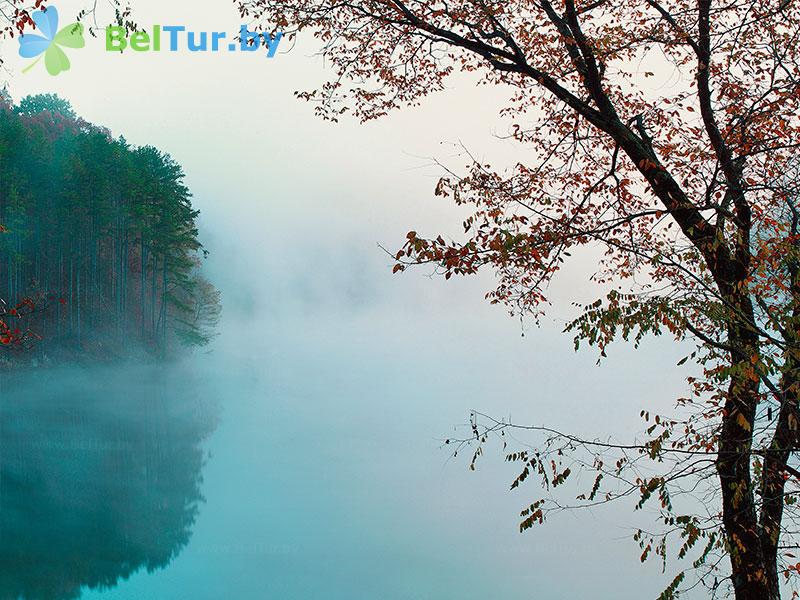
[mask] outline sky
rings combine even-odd
[[[300,598],[305,597],[446,598],[482,597],[498,589],[508,598],[637,598],[656,595],[671,578],[656,568],[639,566],[627,507],[559,516],[537,533],[517,534],[518,512],[537,491],[508,493],[514,469],[503,464],[499,448],[472,474],[463,458],[452,459],[440,442],[475,409],[522,423],[547,424],[587,436],[631,438],[642,429],[640,409],[665,410],[685,391],[681,371],[671,368],[684,354],[667,342],[648,341],[637,351],[617,345],[600,368],[592,351],[574,352],[570,337],[559,333],[578,301],[593,301],[599,294],[587,281],[595,256],[578,254],[551,289],[552,307],[539,328],[483,301],[492,276],[446,282],[421,269],[392,276],[391,261],[381,248],[397,249],[409,230],[457,235],[463,213],[432,193],[440,172],[433,159],[460,164],[459,145],[492,162],[519,160],[520,147],[501,137],[504,125],[497,115],[505,94],[456,76],[444,92],[375,123],[324,123],[293,92],[321,85],[329,73],[309,38],[281,48],[275,58],[227,53],[106,53],[102,39],[87,38],[87,48],[69,52],[73,68],[54,79],[41,66],[21,75],[27,62],[16,56],[16,41],[2,42],[9,90],[15,99],[37,93],[57,93],[70,101],[78,114],[135,144],[157,146],[182,164],[200,216],[201,239],[211,253],[205,267],[224,295],[222,335],[197,368],[215,374],[225,413],[211,444],[204,480],[206,501],[191,546],[164,572],[141,575],[98,598],[182,598],[177,589],[196,597]],[[179,24],[200,31],[237,31],[241,22],[231,2],[137,0],[135,18],[141,24]],[[269,552],[229,551],[225,560],[207,549],[269,547]],[[58,2],[63,19],[84,7],[79,1]]]

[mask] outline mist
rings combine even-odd
[[[325,67],[303,45],[261,67],[235,56],[111,56],[87,50],[74,77],[58,80],[58,90],[80,115],[137,144],[154,144],[182,164],[200,216],[200,239],[209,253],[203,273],[222,293],[223,314],[213,343],[173,363],[69,367],[2,376],[0,456],[3,464],[0,540],[5,557],[37,565],[36,572],[2,567],[0,598],[80,598],[88,600],[263,598],[506,599],[655,598],[670,580],[653,565],[640,566],[628,505],[558,515],[544,528],[519,534],[519,513],[539,492],[534,483],[509,491],[516,469],[504,462],[501,446],[490,446],[475,472],[468,470],[470,455],[455,456],[443,440],[465,432],[471,410],[522,423],[545,424],[593,438],[601,434],[627,440],[642,428],[639,409],[657,410],[685,391],[680,371],[666,381],[657,359],[674,364],[683,356],[675,345],[647,340],[639,350],[615,346],[601,369],[592,350],[576,352],[562,328],[574,310],[565,299],[595,300],[597,292],[586,281],[594,256],[576,256],[552,291],[553,316],[540,324],[514,318],[482,298],[493,284],[490,272],[474,279],[445,281],[422,269],[394,276],[385,249],[397,250],[409,229],[456,235],[461,215],[431,192],[441,172],[432,158],[462,163],[460,143],[501,161],[511,160],[500,122],[486,108],[499,94],[462,81],[413,110],[367,125],[322,123],[291,93],[321,82]],[[191,17],[196,27],[239,29],[232,5],[138,2],[143,23]],[[13,96],[54,90],[46,74],[11,80]],[[124,90],[108,101],[106,89]],[[638,582],[620,590],[619,581]]]

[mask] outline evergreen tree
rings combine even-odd
[[[137,148],[78,117],[68,102],[52,94],[27,97],[15,106],[8,100],[0,108],[0,224],[0,295],[13,305],[31,297],[50,299],[48,311],[31,311],[23,325],[41,333],[43,351],[56,347],[125,349],[134,338],[156,353],[166,353],[176,342],[191,345],[208,343],[219,315],[219,293],[200,275],[200,258],[206,254],[198,240],[196,221],[198,213],[193,207],[182,169],[170,156],[150,146]]]

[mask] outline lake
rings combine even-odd
[[[614,589],[615,574],[641,575],[622,512],[617,520],[602,512],[563,516],[554,524],[521,536],[517,531],[517,512],[538,490],[534,487],[508,492],[514,470],[503,463],[499,445],[470,473],[468,456],[453,458],[441,439],[462,431],[471,407],[538,420],[536,415],[588,428],[606,408],[571,409],[568,402],[551,404],[540,400],[559,390],[565,398],[585,396],[600,375],[590,354],[565,363],[554,350],[570,342],[547,329],[522,337],[517,323],[495,310],[468,327],[462,315],[420,305],[415,310],[379,311],[372,304],[359,310],[257,311],[237,299],[231,302],[219,340],[208,350],[171,366],[116,366],[43,370],[2,379],[0,450],[0,598],[92,599],[349,598],[415,599],[470,598],[569,598],[593,588]],[[572,564],[586,565],[578,578],[571,575]],[[594,376],[575,375],[575,363]]]

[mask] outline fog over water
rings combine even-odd
[[[466,456],[452,459],[440,442],[476,408],[523,422],[548,422],[584,432],[620,430],[637,421],[621,409],[649,391],[648,360],[629,354],[601,371],[590,354],[569,354],[569,341],[547,327],[520,335],[519,323],[477,301],[454,311],[430,299],[403,309],[388,301],[371,301],[356,309],[334,297],[315,303],[298,293],[296,302],[272,301],[227,269],[224,250],[217,248],[209,267],[224,292],[230,292],[220,338],[209,352],[176,366],[61,370],[5,382],[2,406],[2,541],[35,561],[37,587],[45,581],[65,592],[80,584],[104,584],[112,589],[84,592],[83,598],[113,599],[324,598],[567,598],[604,589],[593,597],[640,598],[641,591],[619,591],[617,577],[642,578],[642,587],[658,594],[659,575],[637,565],[627,511],[612,509],[555,517],[548,526],[523,535],[517,533],[517,512],[539,491],[531,487],[507,491],[514,471],[502,463],[499,446],[471,473]],[[424,278],[420,286],[437,288],[430,294],[480,296],[468,285],[444,286]],[[2,580],[26,590],[26,569],[10,569]],[[395,285],[389,273],[375,276],[375,285]],[[624,392],[603,394],[616,385]]]
[[[224,296],[219,338],[206,350],[176,365],[66,369],[2,379],[0,457],[3,467],[0,510],[1,600],[30,592],[48,598],[80,597],[89,600],[350,599],[655,598],[671,578],[654,565],[639,566],[629,506],[558,515],[542,528],[518,534],[518,512],[539,495],[535,482],[509,492],[515,469],[503,462],[500,446],[491,446],[475,473],[468,470],[469,456],[452,457],[441,441],[461,429],[472,409],[524,423],[547,424],[584,435],[629,439],[642,428],[639,409],[663,410],[683,392],[680,372],[662,373],[683,355],[666,343],[646,342],[640,351],[616,346],[600,369],[592,351],[573,352],[571,339],[559,333],[575,299],[592,300],[598,296],[584,281],[595,257],[578,256],[554,288],[552,313],[538,329],[483,301],[492,277],[445,282],[423,270],[392,276],[391,261],[378,245],[396,249],[409,229],[458,234],[461,214],[431,195],[438,173],[428,156],[462,162],[451,143],[459,141],[506,161],[514,148],[497,139],[496,93],[461,82],[418,108],[366,126],[321,124],[291,92],[322,82],[324,67],[303,45],[263,67],[235,56],[113,56],[89,48],[57,85],[44,74],[13,78],[12,95],[55,91],[71,101],[79,114],[138,144],[152,144],[172,154],[184,167],[201,216],[201,237],[211,253],[206,272]],[[196,27],[238,29],[236,12],[224,3],[160,2],[138,2],[144,22],[192,22]],[[26,568],[6,568],[9,544],[19,556],[35,558]]]

